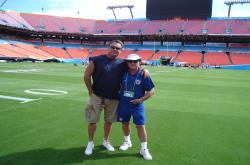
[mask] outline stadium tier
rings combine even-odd
[[[142,20],[144,21],[136,20],[112,21],[98,20],[78,18],[64,17],[45,15],[34,14],[20,13],[9,11],[0,11],[0,24],[3,25],[16,27],[28,29],[33,30],[53,32],[73,33],[92,34],[125,34],[129,33],[140,34],[156,34],[160,33],[167,34],[195,34],[193,35],[201,34],[201,32],[208,34],[249,34],[250,24],[250,19],[222,19],[224,18],[213,20],[214,19],[207,20],[203,19],[193,20],[171,19],[173,20]]]
[[[34,29],[31,24],[28,23],[21,15],[22,14],[12,11],[8,11],[8,12],[0,10],[0,24],[3,25],[11,26],[21,28],[27,29],[34,30]]]

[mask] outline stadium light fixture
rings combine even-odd
[[[113,14],[115,18],[116,21],[117,19],[114,9],[118,8],[122,9],[123,8],[128,8],[130,11],[131,17],[133,20],[133,15],[132,8],[135,6],[133,5],[119,5],[115,6],[107,6],[106,10],[107,9],[112,10]]]
[[[1,4],[0,7],[0,11],[1,9],[7,1],[8,0],[4,0]]]
[[[224,5],[225,4],[229,6],[228,11],[228,17],[230,17],[231,7],[232,5],[237,4],[243,4],[241,5],[248,3],[250,3],[250,0],[227,0],[229,1],[224,1]]]

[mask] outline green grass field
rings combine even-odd
[[[33,99],[42,99],[24,103],[16,100],[0,99],[0,164],[11,165],[65,164],[104,165],[116,164],[137,165],[142,164],[165,165],[250,165],[250,72],[246,71],[190,69],[161,67],[148,67],[156,87],[156,94],[149,100],[145,102],[147,119],[148,143],[153,158],[152,162],[143,160],[138,153],[140,146],[134,125],[132,125],[132,137],[133,147],[127,151],[123,152],[118,150],[119,145],[123,142],[123,137],[120,123],[114,123],[110,139],[117,151],[111,153],[102,149],[103,119],[99,122],[95,138],[95,146],[94,154],[90,156],[83,155],[87,139],[86,129],[87,125],[83,117],[85,105],[88,101],[87,91],[82,81],[83,67],[70,64],[19,63],[0,63],[0,95]],[[23,92],[28,89],[50,89],[67,91],[68,94],[52,96],[44,95],[39,95]],[[19,69],[19,73],[12,72]],[[31,69],[37,69],[27,73]]]

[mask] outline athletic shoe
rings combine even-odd
[[[150,154],[148,149],[141,149],[140,152],[141,156],[142,155],[145,160],[152,160],[152,158],[151,154]]]
[[[132,145],[131,141],[126,142],[128,141],[124,141],[124,143],[118,148],[123,151],[124,151],[131,147],[132,147]]]
[[[91,155],[93,152],[94,147],[94,143],[88,143],[88,144],[85,150],[85,155]]]
[[[114,147],[113,147],[109,141],[103,141],[103,146],[109,151],[115,151]]]

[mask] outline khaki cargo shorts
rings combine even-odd
[[[93,93],[90,97],[89,103],[85,109],[85,117],[87,122],[92,123],[97,123],[100,119],[101,112],[104,108],[104,120],[107,122],[116,122],[117,120],[117,111],[119,100],[115,100],[111,99],[102,98],[94,94]]]

